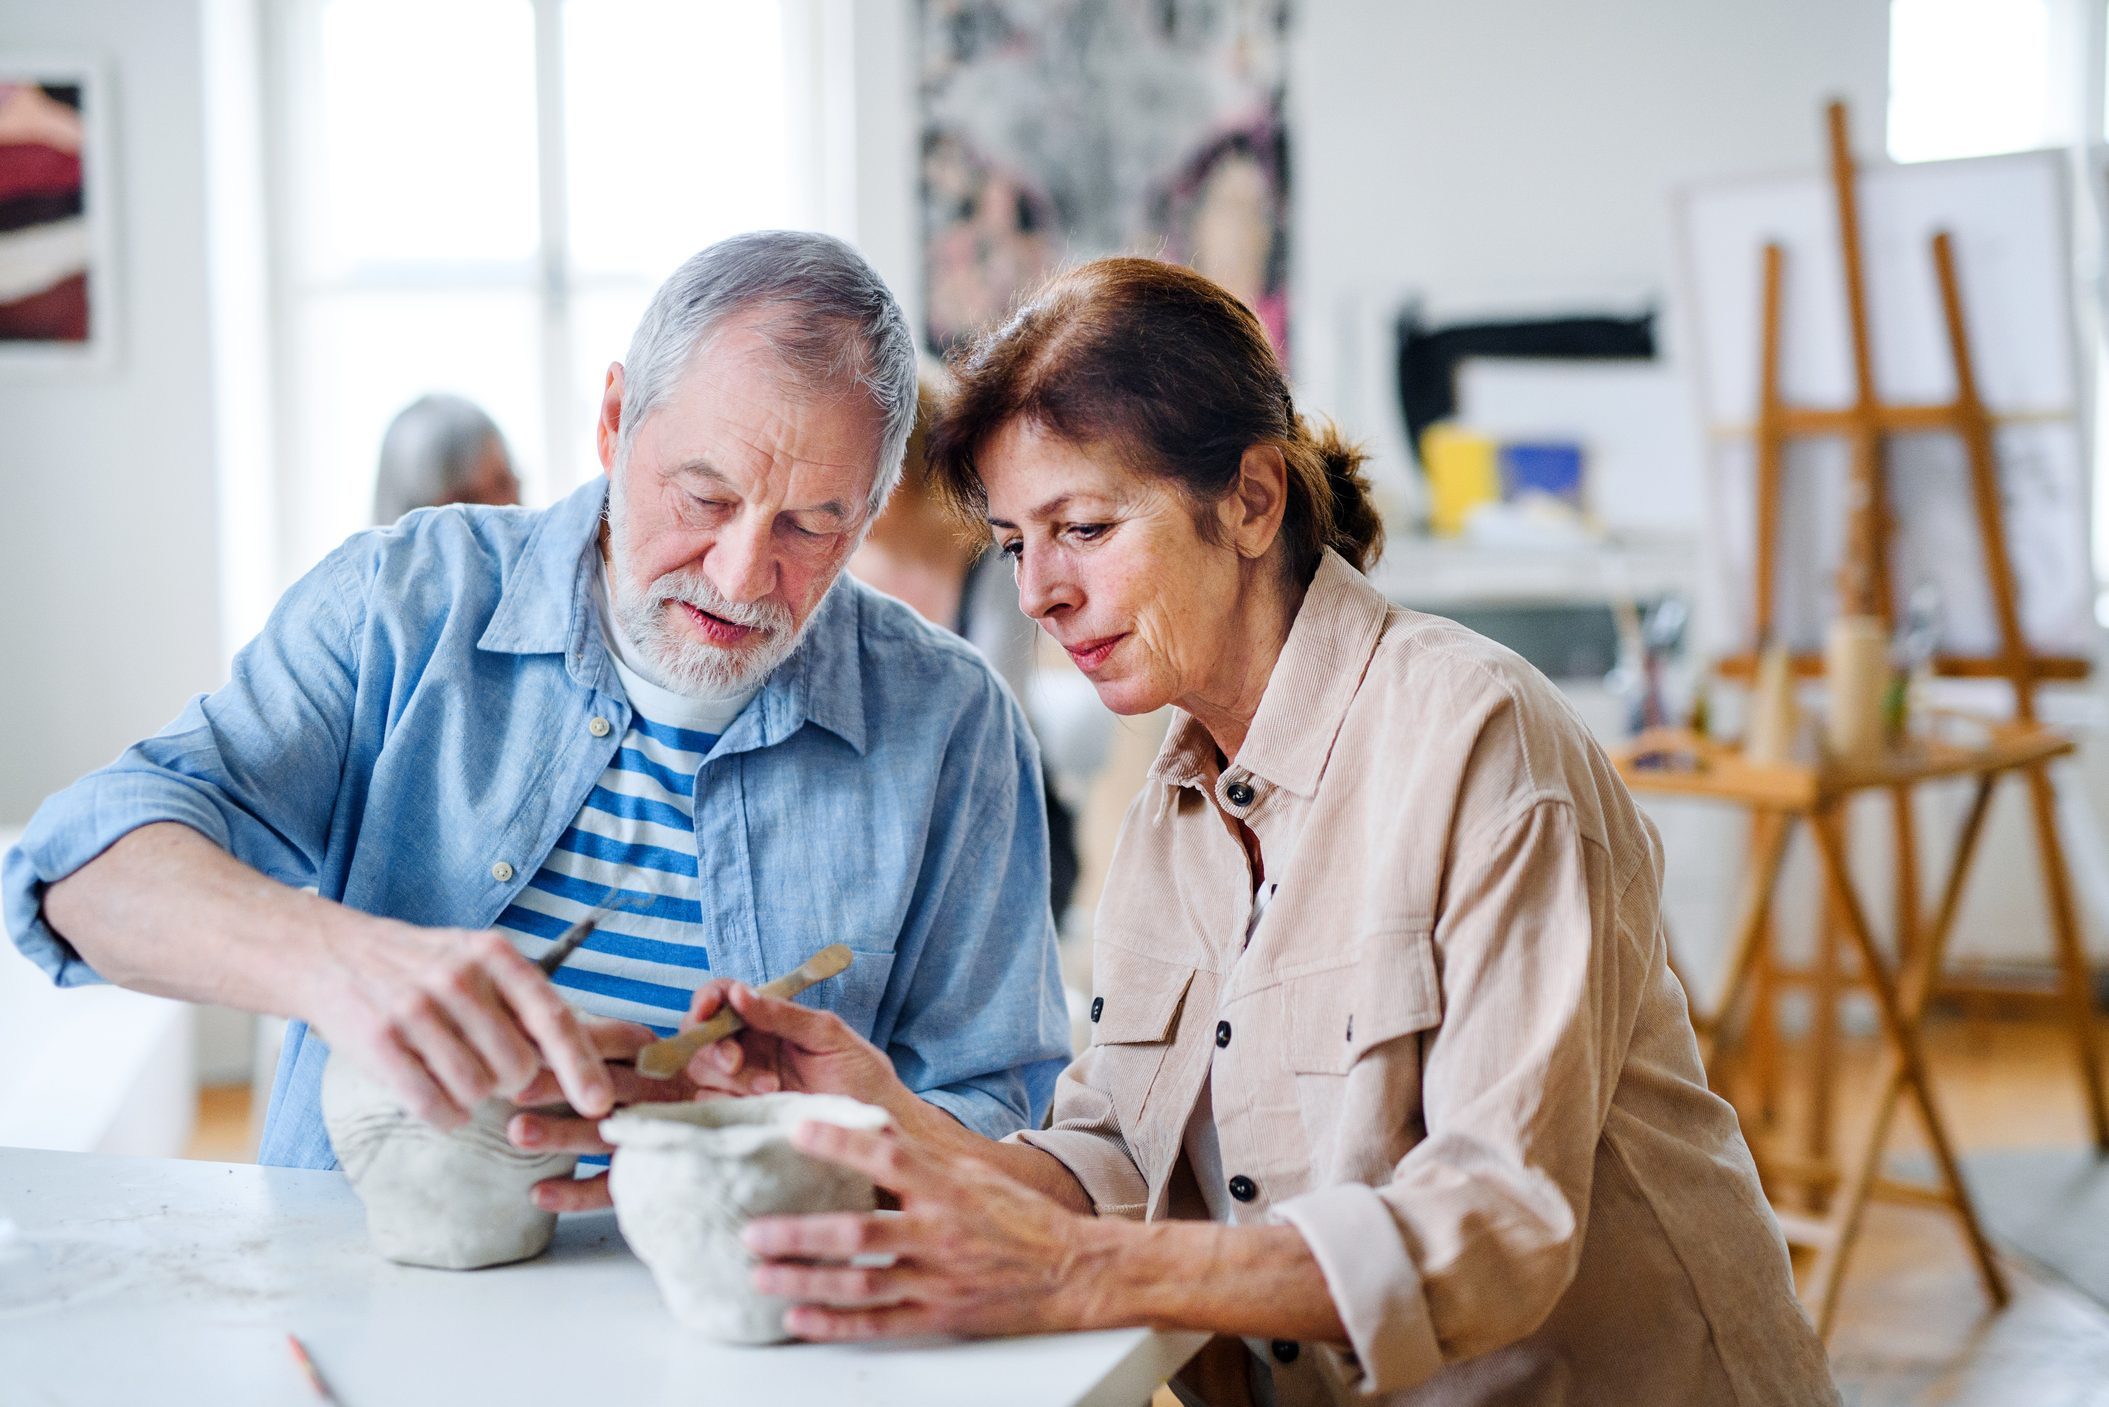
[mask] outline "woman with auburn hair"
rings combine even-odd
[[[1452,623],[1390,605],[1361,575],[1382,537],[1355,449],[1299,417],[1277,358],[1252,313],[1202,276],[1154,261],[1109,258],[1060,275],[957,358],[958,389],[929,435],[933,472],[1014,561],[1023,605],[1122,715],[1174,709],[1166,742],[1122,829],[1097,917],[1091,1046],[1062,1077],[1050,1128],[991,1144],[899,1094],[884,1059],[825,1015],[735,989],[705,989],[699,1013],[729,999],[753,1029],[717,1050],[736,1086],[833,1089],[908,1112],[890,1134],[807,1125],[798,1146],[869,1174],[899,1198],[901,1215],[771,1218],[747,1231],[761,1289],[799,1301],[786,1326],[802,1338],[1031,1332],[1142,1324],[1226,1334],[1178,1385],[1191,1401],[1433,1403],[1801,1404],[1836,1401],[1822,1347],[1795,1299],[1785,1247],[1730,1107],[1707,1090],[1680,986],[1667,968],[1659,842],[1582,724],[1550,683],[1510,652]]]

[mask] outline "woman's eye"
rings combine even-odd
[[[1075,536],[1085,541],[1094,541],[1103,536],[1109,529],[1111,525],[1100,523],[1071,525],[1070,532]]]
[[[1010,559],[1015,563],[1022,558],[1022,539],[997,543],[997,549],[1000,554]]]

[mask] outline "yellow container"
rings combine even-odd
[[[1444,425],[1429,427],[1421,436],[1421,456],[1431,493],[1431,530],[1436,536],[1458,536],[1471,513],[1482,505],[1500,500],[1497,442],[1486,436]]]

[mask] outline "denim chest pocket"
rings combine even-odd
[[[1125,1130],[1134,1132],[1174,1043],[1181,1011],[1194,977],[1194,968],[1100,941],[1095,954],[1090,1038],[1101,1084],[1120,1112]]]
[[[1442,1015],[1441,994],[1435,966],[1432,930],[1383,930],[1363,936],[1346,961],[1284,977],[1283,988],[1290,1067],[1297,1074],[1345,1074],[1366,1055],[1386,1043],[1438,1026]]]

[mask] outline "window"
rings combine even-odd
[[[1888,149],[1893,160],[1905,161],[1948,159],[2067,145],[2078,135],[2079,46],[2067,31],[2079,15],[2073,0],[1892,0]]]
[[[508,440],[530,504],[548,503],[598,471],[591,437],[604,370],[618,359],[653,288],[682,258],[727,233],[762,226],[814,226],[823,207],[807,103],[815,60],[810,0],[301,0],[273,9],[271,110],[279,467],[275,475],[282,543],[270,579],[284,583],[369,519],[377,448],[390,417],[419,394],[442,389],[470,397],[491,413]]]

